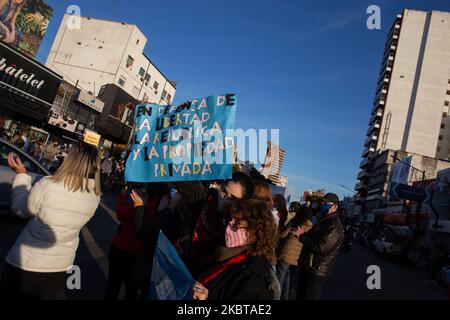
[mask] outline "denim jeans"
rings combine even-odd
[[[276,272],[281,288],[281,300],[289,300],[290,282],[290,276],[291,278],[290,272],[291,267],[288,263],[281,261],[279,263],[278,261],[276,268]]]

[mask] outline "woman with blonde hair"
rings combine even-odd
[[[275,223],[278,227],[279,224],[280,218],[278,215],[278,211],[275,208],[271,189],[269,184],[265,182],[259,181],[254,181],[255,190],[254,191],[253,198],[262,201],[266,203],[268,207],[271,211],[275,221]]]
[[[80,143],[71,147],[65,160],[54,176],[43,178],[32,187],[32,176],[27,174],[26,169],[20,159],[12,153],[8,155],[8,164],[17,174],[13,181],[12,190],[12,211],[24,218],[31,218],[26,226],[7,255],[0,288],[0,295],[11,299],[55,299],[65,283],[66,271],[72,268],[79,242],[79,233],[81,229],[93,216],[100,202],[100,167],[99,154],[95,148],[85,143]]]

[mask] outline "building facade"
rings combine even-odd
[[[280,184],[280,174],[284,163],[285,157],[285,151],[275,144],[271,142],[268,143],[267,151],[264,163],[261,172],[261,174],[271,181],[276,184]]]
[[[375,172],[379,169],[374,162],[379,161],[390,166],[389,160],[380,160],[386,150],[397,150],[429,158],[448,159],[450,155],[449,143],[450,135],[450,128],[448,108],[450,97],[450,13],[437,11],[428,12],[405,9],[402,14],[397,16],[388,34],[371,114],[358,175],[358,184],[354,187],[358,192],[358,200],[365,200],[371,199],[376,195],[370,193],[369,176],[373,185],[375,181],[380,184],[387,183]],[[374,180],[374,175],[381,181]]]
[[[116,84],[136,100],[149,103],[170,104],[173,100],[176,90],[176,82],[169,80],[143,52],[148,40],[136,25],[84,17],[80,17],[80,28],[74,28],[70,26],[72,15],[65,14],[56,36],[45,65],[63,75],[66,81],[89,92],[95,96],[99,94],[102,87],[108,84]]]
[[[403,161],[411,156],[411,166],[414,167],[409,170],[407,181],[408,184],[426,179],[436,179],[438,172],[445,169],[450,168],[450,162],[434,158],[402,151],[388,149],[373,156],[370,174],[367,174],[366,182],[364,186],[367,195],[364,199],[364,212],[374,212],[391,213],[401,211],[402,207],[402,200],[393,201],[389,199],[389,189],[392,179],[393,167],[397,158]]]

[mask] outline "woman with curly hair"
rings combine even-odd
[[[263,201],[252,199],[248,200],[239,200],[230,207],[231,219],[225,231],[225,247],[220,247],[216,250],[215,259],[216,265],[208,271],[201,274],[193,289],[193,298],[197,300],[270,300],[279,299],[280,292],[279,285],[272,266],[275,262],[274,249],[276,245],[276,227],[270,210]]]

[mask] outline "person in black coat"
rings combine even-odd
[[[253,200],[239,200],[230,207],[231,217],[225,232],[226,247],[219,247],[216,251],[213,267],[208,268],[206,272],[202,272],[193,288],[193,299],[198,300],[270,300],[279,299],[280,293],[280,287],[272,265],[275,261],[274,252],[276,241],[276,227],[274,219],[270,210],[263,201]]]
[[[316,204],[321,217],[309,232],[300,236],[300,241],[304,243],[300,261],[301,266],[299,279],[298,294],[298,300],[320,300],[322,288],[326,280],[331,276],[337,256],[344,239],[344,234],[343,227],[337,213],[339,205],[339,200],[336,194],[328,193],[320,200]]]

